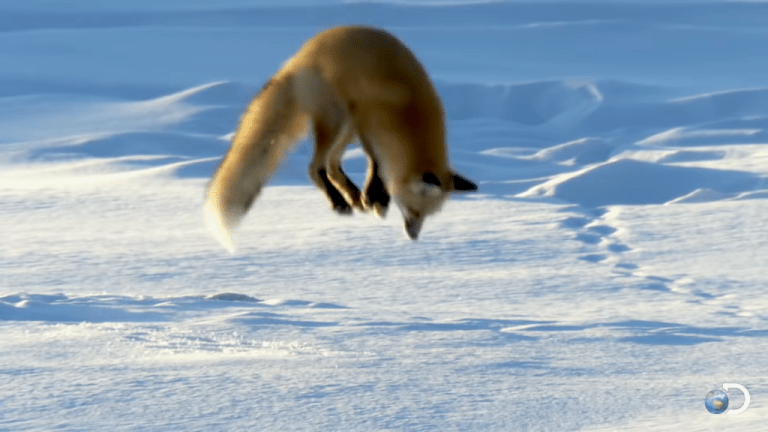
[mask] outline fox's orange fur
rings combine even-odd
[[[391,197],[402,211],[408,235],[415,240],[425,217],[437,211],[450,192],[476,190],[475,184],[450,171],[447,154],[444,112],[440,99],[421,64],[404,44],[385,31],[368,27],[346,26],[324,31],[309,40],[269,81],[251,103],[242,117],[229,150],[210,183],[207,191],[206,218],[213,233],[227,248],[232,248],[230,233],[237,226],[292,145],[306,134],[308,126],[312,128],[315,140],[315,153],[309,169],[310,178],[327,195],[334,210],[346,214],[354,210],[372,210],[384,217]],[[358,139],[369,160],[369,166],[365,190],[361,191],[341,170],[341,159],[347,145]]]

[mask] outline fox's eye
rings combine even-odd
[[[415,218],[419,218],[420,216],[420,212],[415,210],[411,208],[406,208],[406,214],[410,217]]]

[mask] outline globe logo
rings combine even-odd
[[[715,414],[719,414],[723,413],[728,409],[729,401],[727,393],[721,390],[713,390],[708,393],[705,398],[705,406],[710,413]]]

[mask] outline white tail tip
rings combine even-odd
[[[206,202],[204,210],[204,215],[206,224],[210,232],[217,241],[226,249],[231,253],[236,252],[232,241],[231,232],[232,228],[228,222],[227,218],[221,213],[220,208],[214,200],[208,199]]]

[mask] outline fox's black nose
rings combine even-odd
[[[406,218],[405,221],[405,228],[406,232],[411,240],[417,240],[420,231],[423,223],[423,218]]]

